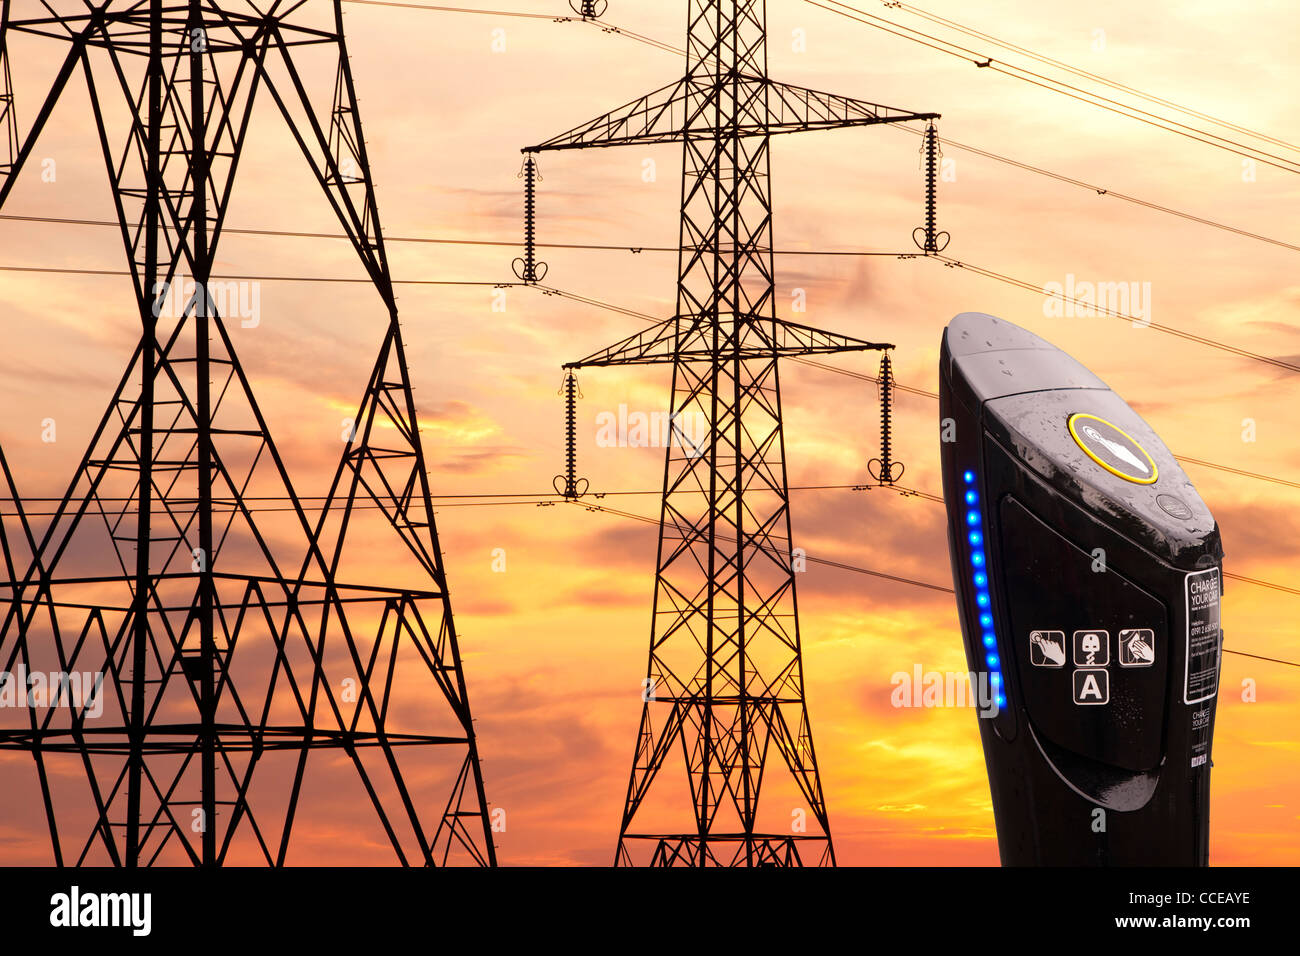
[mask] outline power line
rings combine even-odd
[[[479,507],[526,504],[535,505],[553,504],[557,500],[554,496],[527,500],[517,499],[494,501],[448,501],[445,496],[431,496],[431,500],[440,508],[463,507]],[[241,506],[231,503],[213,502],[213,514],[258,513],[296,513],[298,509],[292,507],[269,505]],[[25,518],[50,518],[71,515],[71,511],[33,511],[24,509],[21,513]],[[382,510],[382,505],[369,503],[352,504],[352,510]],[[324,505],[310,505],[304,504],[301,509],[305,513],[319,513],[324,510]],[[151,511],[151,515],[168,515],[169,511],[164,509]],[[96,504],[108,504],[112,499],[95,499]],[[168,501],[168,506],[177,507],[187,503]],[[23,499],[48,501],[58,499]],[[0,517],[5,517],[4,513],[0,511]],[[137,509],[129,513],[139,513]]]
[[[1157,322],[1146,322],[1126,313],[1060,293],[1053,293],[1028,281],[940,254],[921,256],[909,253],[867,252],[841,252],[841,254],[935,259],[952,268],[959,268],[1040,295],[1085,307],[1098,313],[1132,322],[1143,321],[1145,326],[1201,345],[1292,372],[1300,372],[1300,365],[1268,356]],[[228,281],[266,281],[368,284],[371,280],[364,277],[268,275],[230,275],[218,277]],[[132,274],[126,270],[0,265],[0,271],[74,275],[127,277]],[[477,286],[499,288],[515,287],[522,284],[514,281],[435,280],[429,279],[393,279],[394,284],[425,286]],[[530,284],[549,295],[558,295],[627,315],[657,321],[653,316],[541,284]],[[406,238],[395,241],[442,242],[454,244],[519,245],[495,241],[419,238]],[[250,234],[307,236],[323,238],[345,238],[326,234],[300,233],[272,230],[229,230]],[[97,220],[43,220],[101,226]],[[802,364],[833,370],[830,366],[804,359],[795,359]],[[584,246],[588,248],[638,249],[645,247]],[[929,393],[899,385],[899,390],[923,394]],[[858,375],[863,379],[874,382],[875,377]],[[36,217],[11,217],[17,219],[30,220]]]
[[[1096,185],[972,146],[944,139],[945,145],[1059,181],[1199,224],[1294,251],[1300,251],[1300,245],[1273,238]],[[1297,148],[1291,143],[1176,104],[1172,102],[1038,54],[906,4],[894,3],[895,7],[977,37],[1088,79],[1237,131],[1289,148]],[[457,12],[480,13],[489,12],[501,15],[515,15],[561,22],[594,22],[536,14],[511,14],[507,12],[425,7],[421,5],[388,2],[384,0],[344,0],[382,6],[397,6],[422,9],[448,9]],[[685,51],[649,37],[607,24],[597,24],[606,32],[621,34],[678,55],[684,55]],[[851,251],[839,252],[822,251],[802,253],[793,249],[773,254],[848,255],[860,254]],[[571,248],[601,248],[622,249],[626,247],[588,246],[561,246],[548,247]],[[923,133],[903,124],[895,124],[900,129],[918,136]],[[678,252],[677,247],[656,247],[645,251]],[[843,10],[830,10],[845,15]]]
[[[877,376],[834,366],[803,357],[795,357],[789,360],[799,364],[842,375],[875,384],[880,384]],[[927,390],[903,385],[896,382],[891,386],[894,391],[913,394],[918,396],[937,399],[938,394]]]
[[[540,289],[545,294],[558,296],[613,312],[651,321],[657,321],[655,317],[647,313],[615,305],[600,299],[568,292],[557,288],[536,284],[523,287]],[[1232,474],[1281,485],[1300,488],[1300,483],[1276,477],[1184,456],[1174,456],[1179,460]],[[520,283],[452,280],[394,280],[399,283],[431,285],[498,287],[517,287]],[[878,379],[874,376],[839,368],[812,360],[795,357],[793,362],[878,384]],[[370,281],[365,279],[294,277],[227,276],[226,279],[270,281],[324,281],[364,283]],[[0,270],[70,273],[92,275],[130,275],[125,271],[32,268],[0,266]],[[894,389],[928,398],[937,399],[937,393],[913,387],[896,384]],[[999,275],[967,264],[957,263],[965,268],[992,276]],[[912,494],[941,501],[939,496],[912,490]],[[1000,278],[1025,288],[1035,288],[1025,283],[1006,277]],[[1191,338],[1204,344],[1219,344],[1197,337]],[[1152,324],[1158,328],[1178,334],[1183,333]]]
[[[1142,321],[1133,316],[1073,297],[1049,293],[1040,286],[1000,273],[942,255],[909,255],[904,257],[933,259],[953,268],[959,268],[1039,294],[1086,307],[1109,316],[1133,322]],[[1158,323],[1149,322],[1148,327],[1215,349],[1294,372],[1300,372],[1300,365],[1290,363]],[[560,296],[623,314],[655,322],[661,321],[657,317],[592,298],[565,292],[554,287],[535,285],[549,294]],[[809,360],[796,358],[794,361],[822,368],[832,368]],[[919,391],[900,387],[900,391]],[[872,377],[864,376],[874,382]]]
[[[1097,185],[976,147],[945,139],[945,145],[1048,178],[1215,229],[1294,251],[1300,251],[1300,245],[1249,231],[1238,227]],[[914,14],[949,26],[1081,76],[1208,121],[1258,137],[1284,147],[1298,148],[1288,142],[1191,109],[1038,54],[905,4],[893,4]],[[539,14],[513,14],[497,11],[464,10],[456,8],[436,8],[413,4],[391,3],[386,0],[344,0],[374,5],[453,10],[457,12],[489,12],[565,22],[579,22],[570,17],[551,17]],[[774,250],[773,255],[889,255],[884,253],[830,250]],[[605,24],[602,28],[607,32],[623,34],[677,54],[685,54],[680,49],[634,32]],[[609,249],[643,251],[636,247],[567,244],[537,244],[539,248]],[[678,252],[678,247],[644,247],[644,251]],[[898,128],[914,135],[923,135],[921,131],[897,123]],[[843,10],[830,11],[846,15]],[[391,241],[422,241],[395,239]]]
[[[1134,316],[1074,297],[1049,292],[1042,287],[1021,279],[940,254],[921,256],[913,253],[843,250],[834,251],[792,250],[782,254],[873,256],[900,258],[928,258],[1041,295],[1088,308],[1102,314],[1132,322],[1143,321],[1147,327],[1238,356],[1293,372],[1300,372],[1298,365],[1159,323],[1141,320]],[[265,275],[225,275],[224,280],[306,282],[365,284],[372,281],[364,277]],[[131,276],[129,271],[121,270],[0,265],[0,271],[97,276]],[[521,284],[510,280],[499,282],[459,280],[394,279],[394,284],[511,287]],[[518,247],[521,243],[491,240],[473,240],[427,237],[397,237],[391,241]],[[229,229],[234,234],[344,239],[342,235],[262,229]],[[619,312],[656,321],[652,316],[538,284],[548,294],[559,295]],[[538,245],[551,248],[667,251],[678,252],[676,248],[557,243]],[[46,217],[0,215],[0,219],[95,226],[113,226],[117,224],[94,220],[59,219]],[[1237,232],[1300,251],[1300,247],[1224,227]],[[806,364],[829,367],[801,359]]]
[[[945,147],[950,147],[1063,183],[1093,192],[1098,195],[1117,199],[1191,222],[1300,253],[1300,245],[1246,230],[1220,221],[1211,219],[1098,185],[973,146],[942,137],[939,142]],[[923,136],[925,132],[902,124],[885,124],[889,127],[917,136]]]
[[[1243,575],[1233,572],[1224,571],[1222,575],[1226,578],[1249,584],[1290,594],[1300,595],[1300,589],[1254,578]]]
[[[1189,456],[1173,455],[1177,460],[1239,476],[1300,489],[1300,482],[1220,464]],[[660,321],[656,316],[610,303],[593,297],[575,295],[556,288],[544,287],[548,294],[561,296],[599,308],[652,322]],[[803,357],[792,357],[788,361],[872,383],[879,384],[876,376],[830,365]],[[895,383],[893,389],[935,400],[939,399],[936,392]]]
[[[342,2],[354,5],[399,8],[432,12],[490,15],[490,16],[533,19],[554,21],[562,19],[568,19],[549,14],[533,13],[514,11],[458,7],[402,2],[398,0],[342,0]]]
[[[929,590],[951,594],[955,593],[953,588],[943,585],[841,562],[805,555],[808,562]],[[645,523],[658,525],[658,520],[652,517],[603,506],[580,502],[571,502],[582,507],[589,511],[598,511]],[[1222,652],[1290,666],[1300,667],[1300,662],[1264,656],[1224,647]]]
[[[1300,662],[1293,661],[1258,655],[1228,648],[1223,648],[1223,652],[1254,659],[1292,666],[1300,667]]]
[[[1220,464],[1189,456],[1173,454],[1176,460],[1206,468],[1292,488],[1300,489],[1300,482],[1253,471]],[[802,358],[796,358],[791,361],[876,384],[879,380],[874,376]],[[894,383],[893,389],[937,401],[939,397],[938,393],[924,389]]]
[[[586,23],[599,27],[603,32],[620,35],[664,51],[685,56],[685,51],[673,45],[605,21],[597,21],[564,15],[544,14],[514,11],[456,7],[402,2],[398,0],[343,0],[344,3],[366,6],[384,7],[433,12],[486,15],[490,16],[542,20],[558,23]]]
[[[460,502],[475,503],[470,499],[485,499],[506,504],[549,504],[565,501],[564,496],[551,491],[536,492],[497,492],[466,494],[430,494],[430,500],[442,506],[457,506]],[[860,483],[839,483],[834,484],[800,485],[788,486],[790,491],[868,490],[876,486]],[[239,499],[244,502],[256,502],[246,510],[282,510],[273,504],[293,500],[285,496],[250,496]],[[641,496],[662,495],[662,491],[657,489],[587,492],[588,496],[599,499],[611,496]],[[0,496],[0,505],[21,502],[46,503],[63,501],[61,498],[28,496],[17,499],[7,496]],[[136,497],[108,496],[95,496],[94,501],[103,504],[122,504],[136,501]],[[319,510],[328,497],[297,495],[296,501],[314,503],[304,510]],[[167,498],[167,504],[178,507],[197,504],[197,500],[181,497]],[[934,497],[925,493],[895,485],[882,487],[897,491],[901,494]],[[231,499],[216,499],[211,503],[216,507],[225,508],[238,507]],[[55,512],[35,512],[23,509],[21,513],[29,517],[52,517]],[[355,504],[355,508],[374,506],[370,504]],[[262,505],[265,501],[274,505]]]
[[[885,5],[900,9],[919,17],[1023,55],[1036,61],[1160,105],[1165,106],[1187,115],[1290,149],[1300,149],[1294,144],[1271,135],[1236,124],[1118,82],[1101,75],[1089,72],[1015,44],[1000,39],[952,20],[899,1],[895,0]]]
[[[1194,464],[1203,467],[1241,476],[1294,488],[1300,488],[1300,482],[1295,481],[1219,464],[1187,456],[1175,455],[1174,457],[1181,462]]]
[[[679,254],[681,246],[656,246],[650,245],[544,242],[536,242],[535,248],[599,251],[616,251],[636,254],[651,252]],[[385,236],[384,243],[405,243],[520,248],[525,244],[518,240],[469,239],[431,236]],[[837,250],[827,249],[773,249],[772,255],[911,258],[912,252],[842,249]],[[325,239],[350,241],[350,237],[342,233],[333,233],[257,228],[243,228],[223,227],[222,234],[270,237]],[[29,222],[45,224],[119,228],[117,223],[105,220],[55,217],[17,214],[0,214],[0,221]]]
[[[1255,352],[1159,323],[1147,321],[1120,311],[1111,309],[1071,296],[1049,292],[1041,286],[937,253],[923,257],[944,263],[947,267],[963,269],[1041,295],[1076,305],[1080,305],[1098,313],[1132,322],[1140,322],[1146,327],[1212,348],[1288,371],[1300,373],[1300,365]]]
[[[896,582],[911,585],[945,593],[953,593],[953,588],[913,579],[818,557],[806,555],[806,560],[811,563],[833,567]],[[658,526],[660,521],[652,517],[605,506],[579,501],[571,502],[589,511],[596,511],[615,515],[629,519]]]
[[[235,274],[212,275],[212,281],[300,282],[340,284],[359,284],[374,285],[370,277],[355,277]],[[98,277],[130,277],[133,273],[124,270],[0,265],[0,271],[45,274],[59,274]],[[442,286],[474,286],[498,288],[506,288],[521,285],[518,281],[507,281],[404,279],[391,279],[393,285]]]
[[[1265,235],[1099,185],[955,140],[941,138],[943,145],[1106,197],[1113,198],[1190,222],[1299,253],[1300,244]],[[537,242],[536,248],[628,252],[634,254],[649,252],[678,254],[680,246],[620,244]],[[385,236],[385,243],[412,243],[517,248],[524,244],[516,240],[482,240],[424,236]],[[773,249],[771,254],[781,256],[876,257],[910,256],[915,253],[849,249]],[[302,231],[225,227],[222,233],[255,236],[348,240],[345,234]],[[28,215],[3,214],[0,220],[118,228],[117,224],[109,221]],[[924,132],[902,124],[886,124],[892,128],[916,136],[923,136]]]
[[[803,2],[962,59],[1044,88],[1207,144],[1245,155],[1241,150],[1253,152],[1259,160],[1291,172],[1300,172],[1293,160],[1259,150],[1235,140],[1163,117],[1012,64],[994,60],[968,48],[871,13],[838,0],[828,0],[829,4],[812,0]],[[1286,140],[1242,126],[1079,68],[900,1],[885,4],[921,18],[1103,86],[1290,150],[1300,148]],[[342,0],[355,5],[552,21],[558,23],[586,23],[599,27],[602,32],[619,35],[683,57],[687,52],[680,47],[605,21],[594,21],[571,16],[402,2],[398,0]],[[1200,133],[1218,142],[1206,140],[1194,133]]]
[[[588,21],[582,21],[601,28],[603,32],[621,35],[661,50],[680,56],[686,56],[686,51],[669,43],[614,25],[606,21]]]
[[[430,497],[438,508],[523,505],[548,506],[571,501],[555,494],[509,493],[502,492],[467,495],[434,495]],[[877,488],[897,493],[902,497],[914,497],[941,504],[945,502],[941,495],[901,485],[844,484],[791,485],[789,491],[816,491],[839,490],[868,491]],[[294,508],[261,503],[286,501],[283,497],[251,497],[243,500],[256,503],[241,507],[231,501],[214,501],[214,509],[255,513],[292,512]],[[1239,574],[1224,571],[1225,578],[1285,593],[1300,595],[1300,589]],[[808,557],[816,563],[942,590],[939,586],[854,567],[826,559]],[[621,496],[659,496],[661,491],[648,489],[598,492],[590,496],[596,499]],[[314,513],[324,510],[325,496],[299,496],[303,512]],[[635,517],[630,513],[585,501],[577,501],[590,510],[598,510]],[[33,511],[25,509],[21,512],[24,517],[57,517],[58,511]],[[96,498],[98,504],[122,503],[136,500],[117,497]],[[371,503],[353,504],[353,510],[375,510],[383,506]],[[26,497],[24,501],[45,503],[62,499]],[[171,500],[168,505],[178,507],[190,503],[183,500]],[[635,516],[640,520],[658,522],[647,516]],[[0,502],[13,504],[13,498],[0,498]]]
[[[953,42],[945,40],[870,13],[837,0],[828,0],[833,6],[814,0],[803,0],[811,5],[955,57],[973,62],[977,67],[985,68],[1071,98],[1211,146],[1293,173],[1300,173],[1300,164],[1296,161],[1138,108],[1051,78],[1027,69],[999,61]]]
[[[555,295],[609,310],[640,319],[654,321],[654,317],[644,312],[639,312],[584,295],[578,295],[548,286],[535,286],[551,295]],[[1300,589],[1287,587],[1286,585],[1235,574],[1229,571],[1224,571],[1223,577],[1243,581],[1243,583],[1253,584],[1280,592],[1295,594],[1300,594]],[[1183,459],[1178,460],[1186,460],[1222,470],[1237,473],[1241,475],[1268,481],[1270,477],[1226,466],[1222,466],[1192,458]],[[939,495],[917,489],[905,488],[897,488],[899,493],[912,497],[925,498],[929,501],[944,503],[944,498]],[[845,371],[829,365],[807,359],[793,358],[794,362],[812,365],[816,368],[821,368],[834,372]],[[927,398],[937,399],[940,395],[923,389],[911,389],[895,384],[894,388],[920,395]],[[854,377],[861,378],[874,382],[879,382],[878,378],[857,372],[845,372]],[[1296,484],[1279,478],[1277,484]],[[853,489],[866,488],[869,485],[852,485]]]
[[[945,145],[1071,185],[1199,224],[1294,251],[1300,251],[1300,245],[1267,236],[1097,185],[956,141],[943,139]],[[1285,141],[1181,106],[1177,104],[1038,54],[905,4],[893,4],[912,13],[944,24],[1089,79],[1180,111],[1285,147],[1298,148]],[[430,7],[422,5],[388,2],[384,0],[344,0],[372,5],[473,13],[492,13],[509,16],[515,15],[558,22],[592,22],[545,15]],[[607,24],[599,24],[605,32],[618,33],[679,55],[685,55],[683,50],[649,37]],[[861,253],[853,251],[774,251],[776,255],[884,255],[888,253]],[[616,249],[621,251],[630,247],[593,245],[539,244],[538,248]],[[678,252],[678,247],[645,247],[644,251]],[[917,136],[923,133],[904,124],[893,124],[902,130]],[[423,241],[395,239],[391,241]]]

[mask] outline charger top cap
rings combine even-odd
[[[1043,480],[1125,536],[1186,571],[1202,567],[1207,554],[1221,557],[1217,526],[1212,515],[1170,451],[1148,424],[1099,378],[1072,357],[1031,332],[990,315],[968,311],[955,317],[944,332],[942,355],[954,395],[994,439],[1016,455]]]

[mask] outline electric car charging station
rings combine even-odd
[[[998,708],[979,722],[1003,865],[1207,865],[1212,738],[1221,651],[1222,545],[1215,519],[1169,450],[1147,423],[1095,374],[1047,341],[1004,320],[980,313],[962,313],[944,331],[940,362],[941,456],[954,587],[969,666],[994,687]]]

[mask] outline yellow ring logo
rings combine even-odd
[[[1158,478],[1158,469],[1154,461],[1142,446],[1122,429],[1110,422],[1097,416],[1085,413],[1076,413],[1068,418],[1068,428],[1077,445],[1097,464],[1109,472],[1128,481],[1141,484],[1154,484]],[[1129,462],[1136,468],[1141,468],[1142,464],[1131,450],[1136,450],[1149,466],[1148,476],[1141,476],[1125,472],[1119,467],[1101,458],[1090,445],[1090,441],[1107,449],[1116,460]],[[1088,421],[1097,422],[1121,436],[1131,448],[1106,438],[1090,425]]]

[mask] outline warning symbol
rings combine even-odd
[[[1104,667],[1109,664],[1109,649],[1108,630],[1080,630],[1073,632],[1073,663],[1077,666],[1091,666]]]
[[[1104,669],[1080,669],[1073,672],[1073,700],[1078,705],[1100,705],[1109,703],[1109,673]]]
[[[1122,629],[1118,635],[1118,650],[1119,662],[1122,667],[1141,667],[1152,666],[1155,661],[1155,638],[1153,629]]]
[[[1065,643],[1065,632],[1056,630],[1035,630],[1030,632],[1030,654],[1031,662],[1034,666],[1059,668],[1064,666],[1066,658]]]

